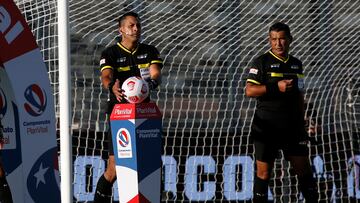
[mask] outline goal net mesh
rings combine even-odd
[[[251,201],[254,164],[253,146],[249,138],[249,131],[256,101],[244,96],[246,69],[253,58],[269,50],[268,27],[277,20],[289,24],[294,38],[290,52],[304,63],[306,94],[306,116],[309,132],[312,139],[310,159],[322,199],[329,201],[336,200],[348,202],[352,199],[360,199],[359,177],[360,159],[359,145],[360,113],[360,34],[360,6],[357,0],[321,0],[315,1],[293,0],[245,1],[225,0],[221,1],[209,0],[190,1],[186,0],[69,0],[70,40],[71,50],[72,128],[74,169],[74,202],[92,202],[97,179],[104,172],[108,152],[106,134],[108,121],[104,113],[108,92],[101,87],[99,64],[99,56],[102,50],[116,41],[117,33],[116,19],[126,11],[134,11],[140,14],[143,30],[142,41],[157,47],[164,61],[162,83],[158,92],[153,92],[151,96],[163,113],[163,149],[162,202],[232,202]],[[42,51],[53,89],[57,116],[59,120],[59,84],[57,16],[57,0],[15,0],[22,11]],[[269,198],[278,202],[299,202],[302,198],[298,193],[297,180],[290,166],[279,152],[272,175]],[[115,185],[114,202],[118,201],[118,193]]]

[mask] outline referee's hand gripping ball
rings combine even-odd
[[[278,81],[278,87],[280,92],[285,92],[291,90],[291,89],[293,86],[293,79],[289,79],[285,80],[282,80]]]
[[[111,86],[111,91],[113,92],[116,97],[116,98],[119,102],[123,101],[121,100],[126,96],[123,94],[124,92],[125,91],[120,88],[120,82],[117,78],[116,80],[112,87]]]

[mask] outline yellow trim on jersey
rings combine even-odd
[[[124,67],[118,67],[117,70],[118,72],[129,71],[130,71],[130,66],[126,66]]]
[[[292,76],[296,75],[298,79],[299,78],[304,78],[304,74],[289,73],[282,73],[270,72],[268,73],[272,76],[270,77],[284,77],[284,75],[294,75]]]
[[[122,44],[118,42],[117,44],[120,48],[129,53],[133,55],[135,54],[138,48],[138,47],[137,45],[136,49],[132,52],[122,45],[120,45]]]
[[[272,56],[281,61],[285,63],[289,60],[289,54],[285,60],[276,55],[270,50],[269,52]]]
[[[271,72],[271,77],[284,77],[284,74],[283,73],[279,73]]]
[[[156,63],[161,63],[162,65],[163,61],[159,60],[153,60],[152,59],[151,64]]]
[[[147,68],[150,66],[150,63],[145,63],[147,64],[138,64],[138,68],[140,69]]]
[[[247,82],[253,83],[258,85],[262,84],[261,83],[255,80],[251,79],[247,79]]]
[[[105,69],[114,69],[110,66],[105,66],[101,68],[101,72],[102,71]]]

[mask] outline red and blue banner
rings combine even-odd
[[[110,118],[113,143],[114,154],[116,165],[117,180],[119,197],[119,203],[156,203],[160,202],[161,160],[161,154],[162,144],[161,146],[162,125],[161,114],[155,103],[143,103],[141,104],[119,104],[115,106]]]

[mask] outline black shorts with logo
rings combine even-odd
[[[293,142],[288,144],[280,143],[267,143],[259,141],[254,141],[255,151],[255,156],[256,160],[257,160],[269,163],[273,163],[273,162],[278,156],[279,150],[282,150],[285,158],[286,159],[291,156],[308,156],[309,154],[309,150],[307,144],[309,142],[305,141],[297,142],[298,143]]]
[[[253,140],[260,141],[268,143],[286,143],[304,141],[308,139],[308,137],[305,129],[305,125],[303,119],[294,117],[295,116],[289,116],[285,114],[274,114],[264,113],[258,110],[257,110],[254,115],[251,128],[251,137]]]
[[[304,125],[303,121],[294,117],[290,117],[279,114],[267,114],[257,111],[254,115],[251,132],[251,136],[255,146],[255,154],[256,160],[267,162],[272,162],[278,155],[278,151],[281,150],[283,151],[285,158],[291,156],[306,156],[309,154],[308,143],[308,137]]]

